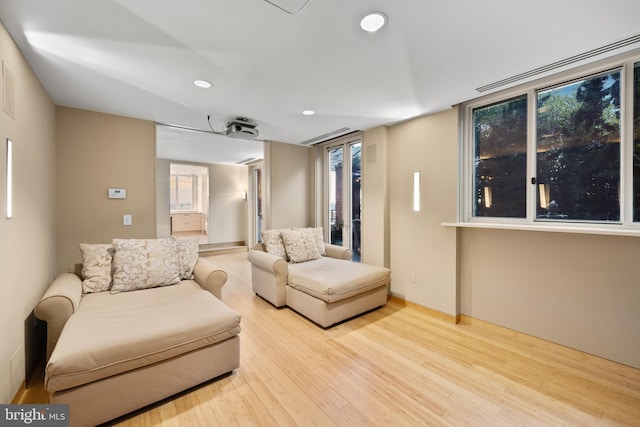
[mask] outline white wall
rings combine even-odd
[[[457,235],[455,229],[442,227],[441,223],[456,221],[457,193],[458,137],[457,129],[458,117],[457,110],[451,109],[443,112],[409,121],[390,128],[389,152],[390,196],[390,253],[392,278],[391,291],[394,295],[453,316],[458,314],[457,302],[456,243]],[[421,171],[421,209],[418,213],[413,211],[413,171]],[[415,284],[410,280],[415,273]],[[367,210],[363,216],[371,215]]]
[[[165,159],[156,159],[155,178],[155,197],[156,205],[155,209],[156,213],[156,237],[167,237],[171,235],[170,197],[170,161]]]
[[[362,259],[364,263],[388,267],[390,266],[390,225],[389,214],[390,210],[389,195],[389,127],[381,126],[364,132],[362,141],[363,145],[361,164],[362,170],[362,226],[361,231],[362,253]]]
[[[0,23],[0,59],[15,77],[15,118],[10,117],[1,109],[7,93],[0,96],[0,330],[2,334],[0,341],[0,403],[9,403],[25,378],[24,322],[54,276],[56,256],[55,245],[55,108],[51,100],[8,34]],[[14,217],[8,221],[5,217],[6,158],[5,140],[10,137],[14,142]]]
[[[264,208],[266,219],[264,229],[274,229],[292,227],[308,227],[314,225],[314,149],[307,147],[275,142],[266,142],[265,147],[265,201]]]
[[[243,199],[243,195],[248,189],[248,167],[243,165],[234,165],[213,164],[209,166],[209,184],[208,243],[220,243],[247,242],[247,201]]]

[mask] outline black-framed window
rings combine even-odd
[[[621,59],[617,65],[614,59],[598,68],[587,69],[581,74],[565,72],[565,80],[551,77],[527,85],[463,104],[465,169],[462,173],[461,212],[462,220],[527,222],[564,223],[640,225],[640,59]]]
[[[633,189],[633,221],[640,222],[640,61],[634,64],[634,69],[633,112]]]
[[[621,166],[620,159],[621,130],[620,125],[620,69],[537,92],[536,125],[536,219],[544,219],[590,221],[620,221],[621,216],[620,193]]]
[[[482,107],[473,110],[474,166],[474,217],[503,217],[524,218],[526,214],[527,118],[527,95]]]

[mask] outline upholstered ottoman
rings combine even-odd
[[[291,229],[262,231],[263,242],[256,245],[249,251],[248,258],[251,264],[252,286],[254,292],[277,307],[287,306],[323,327],[327,327],[381,306],[387,304],[390,281],[390,270],[384,267],[352,262],[352,251],[348,248],[325,243],[322,238],[322,229]],[[292,243],[286,239],[288,233],[295,235],[307,234],[301,239]],[[299,256],[305,249],[308,256]]]
[[[388,297],[388,286],[390,282],[390,270],[386,268],[327,257],[323,257],[313,261],[289,265],[288,284],[286,288],[286,304],[292,309],[324,327],[326,327],[386,304]]]

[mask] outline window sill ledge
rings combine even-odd
[[[587,226],[559,224],[543,224],[539,223],[533,224],[502,223],[480,222],[457,222],[455,223],[441,223],[445,227],[467,228],[490,229],[505,230],[526,231],[549,232],[579,234],[621,236],[640,237],[640,228],[619,225],[601,226]]]

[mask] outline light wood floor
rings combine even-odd
[[[289,309],[277,309],[253,294],[250,283],[250,269],[245,254],[215,255],[215,263],[224,265],[230,277],[223,291],[223,300],[242,315],[241,366],[231,374],[197,387],[145,410],[117,420],[115,424],[123,426],[367,426],[599,426],[640,426],[640,370],[618,364],[467,317],[461,325],[451,324],[421,308],[392,298],[387,306],[326,330],[315,325]],[[26,390],[22,403],[47,403],[41,384]]]

